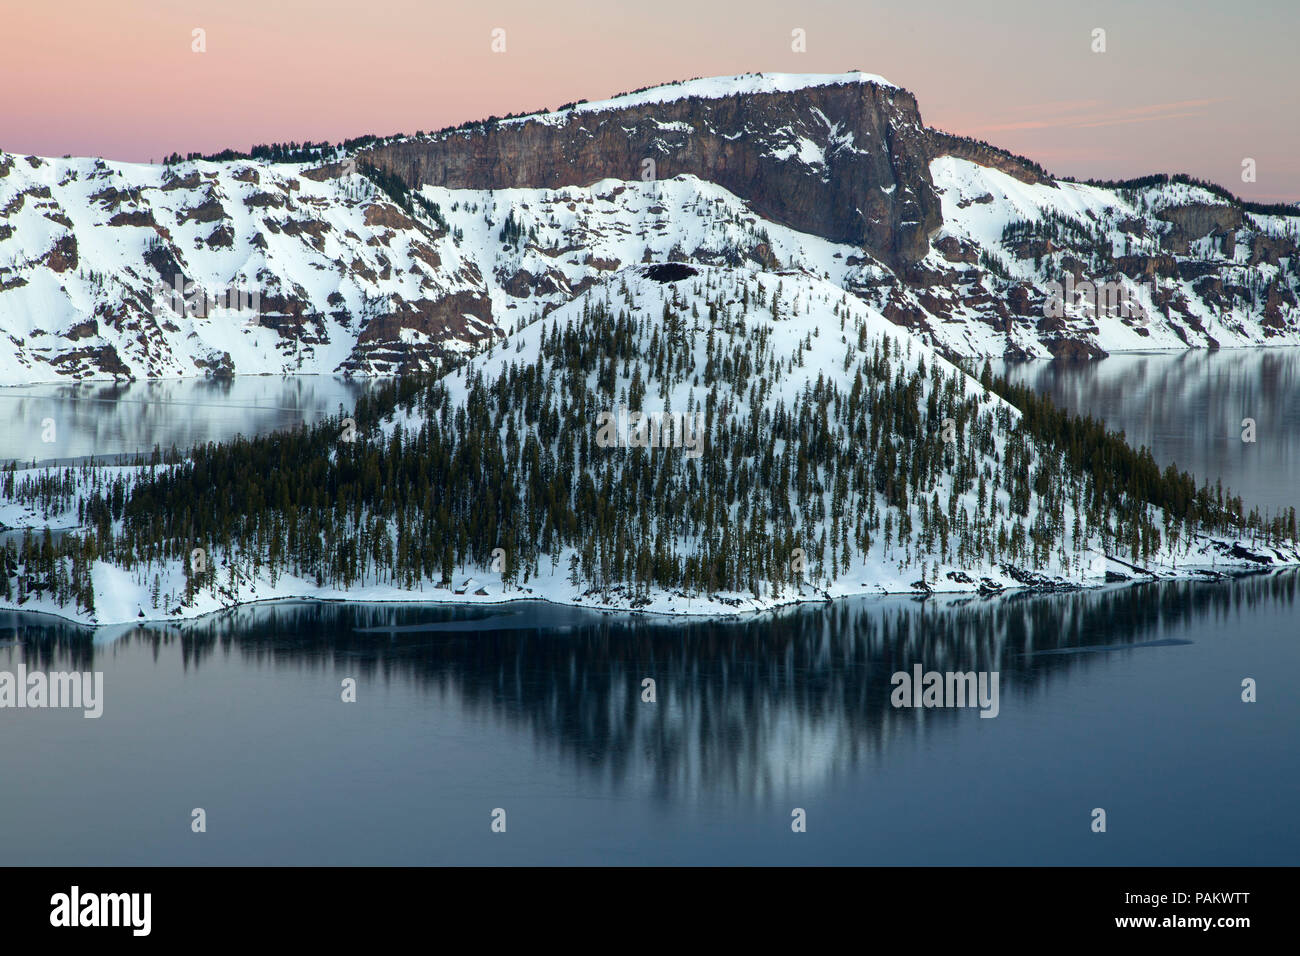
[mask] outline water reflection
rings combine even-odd
[[[1300,347],[1166,353],[1118,354],[1094,362],[994,362],[994,371],[1051,397],[1058,405],[1103,419],[1111,429],[1124,431],[1133,445],[1146,445],[1162,468],[1172,463],[1211,484],[1220,479],[1248,505],[1277,512],[1281,509],[1300,506]],[[1243,442],[1243,419],[1254,419],[1256,442]]]
[[[0,461],[60,460],[90,456],[103,458],[151,451],[156,445],[164,449],[227,439],[239,434],[256,435],[312,423],[337,412],[339,405],[351,410],[358,396],[374,382],[324,375],[301,376],[249,376],[125,382],[102,382],[0,387],[0,412],[7,426],[0,434]]]
[[[24,658],[29,668],[91,670],[103,656],[146,651],[155,661],[179,655],[186,672],[200,671],[217,656],[237,659],[245,670],[293,670],[405,683],[433,710],[450,708],[532,736],[532,746],[617,789],[634,779],[653,778],[653,793],[663,800],[701,791],[761,799],[793,784],[818,784],[838,778],[911,736],[949,733],[957,721],[979,720],[973,710],[896,710],[889,705],[891,675],[919,663],[938,671],[1000,671],[1003,714],[1014,699],[1025,705],[1050,692],[1056,679],[1083,669],[1113,666],[1117,655],[1179,655],[1191,641],[1177,637],[1264,603],[1283,616],[1293,613],[1300,573],[1284,571],[1208,582],[1172,582],[1063,593],[940,599],[868,598],[789,610],[743,622],[643,618],[532,604],[494,610],[295,602],[246,607],[185,624],[145,625],[95,633],[56,619],[11,613],[0,615],[0,640],[24,640],[23,648],[0,650],[0,668]],[[642,679],[656,680],[657,704],[641,702]]]

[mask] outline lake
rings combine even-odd
[[[102,671],[103,717],[88,721],[79,710],[0,710],[5,813],[0,818],[0,859],[9,864],[960,864],[1207,865],[1300,864],[1300,835],[1290,816],[1300,801],[1298,572],[1287,571],[1209,582],[1180,582],[986,598],[863,598],[732,622],[605,615],[531,603],[485,609],[293,602],[243,608],[197,621],[93,632],[53,618],[0,611],[0,671]],[[1252,505],[1291,506],[1299,473],[1297,351],[1109,358],[1090,367],[1018,365],[1014,375],[1152,445],[1156,458],[1226,482]],[[201,382],[160,394],[172,404],[109,404],[68,421],[59,455],[100,454],[145,449],[175,440],[156,435],[225,436],[334,412],[350,383],[289,380],[300,399],[283,399],[278,379],[230,386],[253,407],[197,402],[179,423],[176,401],[203,395]],[[916,667],[943,672],[997,672],[1000,695],[995,719],[974,708],[893,707],[893,675]],[[1254,411],[1260,440],[1244,450],[1232,445],[1231,423]],[[0,457],[43,457],[8,434]],[[195,807],[206,811],[206,833],[190,831]],[[1106,810],[1107,832],[1092,832],[1093,810]],[[1257,701],[1242,701],[1243,680],[1256,680]],[[793,811],[803,810],[807,832],[792,832]],[[156,424],[132,431],[138,415]]]
[[[107,643],[57,620],[0,614],[0,641],[17,633],[25,647],[0,649],[0,668],[103,671],[103,716],[93,721],[71,710],[0,710],[5,802],[0,841],[5,862],[23,864],[764,864],[1293,864],[1300,859],[1300,834],[1290,821],[1300,796],[1294,737],[1300,724],[1300,649],[1295,626],[1300,575],[1290,572],[1211,583],[1171,583],[1080,592],[952,601],[874,598],[800,609],[745,623],[639,620],[533,605],[491,612],[422,607],[296,603],[249,608],[182,626],[140,626]],[[983,720],[976,709],[895,709],[890,676],[917,663],[945,670],[998,670],[999,714]],[[1257,704],[1239,699],[1246,676],[1259,681]],[[1108,832],[1091,832],[1091,812],[1106,809]],[[205,810],[207,833],[190,832],[192,809]],[[790,830],[795,807],[806,811],[806,833]],[[655,680],[656,701],[642,701],[643,679]],[[341,686],[356,680],[356,702],[344,702]],[[505,833],[490,830],[497,809],[505,810]]]
[[[156,445],[165,451],[172,445],[182,447],[312,424],[338,411],[340,405],[349,410],[371,382],[339,376],[241,376],[227,379],[205,378],[127,382],[94,382],[0,387],[0,413],[7,425],[0,435],[0,462],[63,460],[92,456],[103,459],[126,454],[149,453]]]
[[[1273,511],[1300,506],[1300,347],[1163,353],[1119,354],[1094,362],[993,362],[994,372],[1051,397],[1059,406],[1104,420],[1112,429],[1125,432],[1131,444],[1148,447],[1161,467],[1173,464],[1202,480],[1221,480],[1250,506]],[[1242,423],[1248,418],[1254,422],[1253,437]]]

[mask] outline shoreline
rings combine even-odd
[[[321,370],[313,371],[264,369],[262,370],[236,371],[229,375],[215,375],[205,372],[191,374],[137,378],[119,375],[97,375],[23,381],[0,381],[0,395],[4,389],[19,388],[73,387],[80,385],[117,385],[122,386],[210,381],[229,381],[239,378],[336,378],[348,381],[381,381],[401,379],[404,374],[395,372]],[[1198,353],[1269,351],[1300,348],[1300,341],[1288,342],[1257,342],[1214,346],[1110,348],[1104,356],[1084,358],[1082,362],[1099,362],[1112,356],[1168,355],[1173,356]],[[1069,364],[1081,361],[1077,358],[1054,356],[1011,356],[1000,354],[971,352],[954,355],[955,362],[978,361],[1005,361],[1017,363]],[[521,326],[506,334],[497,344],[503,344],[528,326]]]
[[[717,595],[711,600],[688,599],[686,609],[645,604],[585,603],[523,588],[506,593],[477,595],[459,594],[448,588],[434,588],[448,597],[386,588],[373,588],[373,593],[344,595],[322,589],[320,593],[288,592],[258,596],[203,608],[187,608],[185,613],[102,621],[41,601],[29,601],[24,604],[0,603],[0,613],[49,617],[89,630],[97,638],[106,630],[162,625],[184,625],[217,615],[244,609],[291,603],[422,606],[455,608],[500,607],[523,603],[538,603],[579,611],[650,618],[739,621],[794,608],[866,598],[971,599],[996,600],[1002,598],[1120,588],[1153,583],[1211,583],[1263,574],[1300,570],[1300,560],[1260,564],[1252,562],[1235,565],[1188,565],[1163,573],[1146,571],[1120,580],[1110,576],[1078,583],[1064,580],[1008,585],[993,592],[974,588],[887,589],[877,584],[878,590],[843,589],[833,594],[826,591],[765,600]],[[683,596],[667,595],[669,606]],[[689,609],[693,601],[702,605],[700,610]]]

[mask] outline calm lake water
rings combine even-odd
[[[1293,864],[1300,860],[1300,779],[1294,750],[1300,719],[1300,648],[1295,629],[1300,576],[1288,573],[1206,584],[1170,584],[948,603],[876,598],[805,609],[743,624],[634,620],[539,606],[516,606],[500,614],[395,606],[294,604],[248,609],[183,627],[140,627],[109,643],[56,621],[0,615],[27,645],[0,650],[0,667],[104,672],[104,713],[97,721],[69,711],[1,711],[0,760],[5,776],[0,845],[5,863],[128,864],[534,864]],[[967,710],[897,710],[890,706],[890,674],[914,665],[1000,671],[1000,713],[992,720]],[[1243,677],[1259,680],[1258,703],[1239,700]],[[1090,832],[1091,810],[1107,810],[1108,832]],[[343,703],[340,687],[349,676],[357,681],[357,702]],[[194,807],[207,812],[207,833],[189,830]],[[807,833],[791,832],[792,809],[806,810]],[[657,702],[640,699],[645,677],[656,680]],[[506,810],[506,833],[491,832],[492,812]]]
[[[238,434],[251,435],[313,423],[338,411],[339,405],[351,410],[358,396],[371,385],[367,381],[331,376],[246,376],[229,379],[200,378],[122,383],[106,382],[0,387],[0,413],[6,426],[0,432],[0,462],[79,458],[89,456],[104,458],[151,451],[156,445],[164,450],[231,438]]]
[[[421,606],[288,603],[251,607],[189,623],[93,632],[51,618],[0,611],[0,669],[103,671],[104,716],[87,721],[79,711],[0,709],[4,810],[0,817],[0,861],[11,864],[1300,864],[1300,832],[1291,819],[1300,800],[1300,607],[1300,573],[1285,572],[1212,582],[1113,586],[1098,591],[961,599],[868,598],[731,623],[599,615],[537,604],[466,610]],[[1295,352],[1111,358],[1088,368],[1019,366],[1016,375],[1152,444],[1157,457],[1228,483],[1251,503],[1295,503],[1299,390]],[[192,410],[195,421],[173,422],[176,406],[105,405],[85,418],[85,435],[116,433],[130,451],[133,415],[180,435],[255,430],[347,404],[334,380],[301,382],[302,402],[267,400],[285,413]],[[927,670],[998,670],[999,716],[982,720],[977,709],[894,709],[890,676],[919,664]],[[1230,444],[1229,425],[1255,411],[1260,441],[1244,451]],[[207,833],[191,833],[191,810],[206,810]],[[1091,832],[1092,809],[1106,809],[1107,833]],[[1256,679],[1258,702],[1242,702],[1242,679]],[[73,426],[66,455],[89,454]],[[791,832],[793,809],[806,811],[807,833]],[[340,699],[345,679],[356,680],[356,703]],[[642,702],[643,679],[654,679],[657,701]],[[490,829],[496,808],[506,811],[506,833]]]
[[[994,370],[1051,397],[1060,406],[1104,420],[1112,429],[1124,431],[1132,445],[1149,447],[1161,467],[1173,464],[1192,473],[1199,481],[1220,479],[1248,505],[1273,511],[1300,506],[1300,347],[1114,355],[1100,361],[1060,363],[1035,361],[994,363]],[[1243,441],[1244,419],[1254,420],[1254,442]]]

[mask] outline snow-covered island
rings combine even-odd
[[[1262,516],[1216,494],[1038,399],[1024,411],[997,391],[1025,404],[1032,400],[972,368],[966,371],[832,282],[800,272],[663,263],[625,268],[442,375],[403,379],[348,417],[309,429],[197,448],[178,461],[36,469],[12,467],[0,473],[0,522],[12,529],[0,553],[0,606],[47,612],[97,625],[193,617],[251,601],[300,597],[336,600],[482,603],[536,598],[585,607],[687,614],[740,614],[858,594],[976,592],[1100,585],[1109,579],[1151,580],[1300,564],[1294,515]]]

